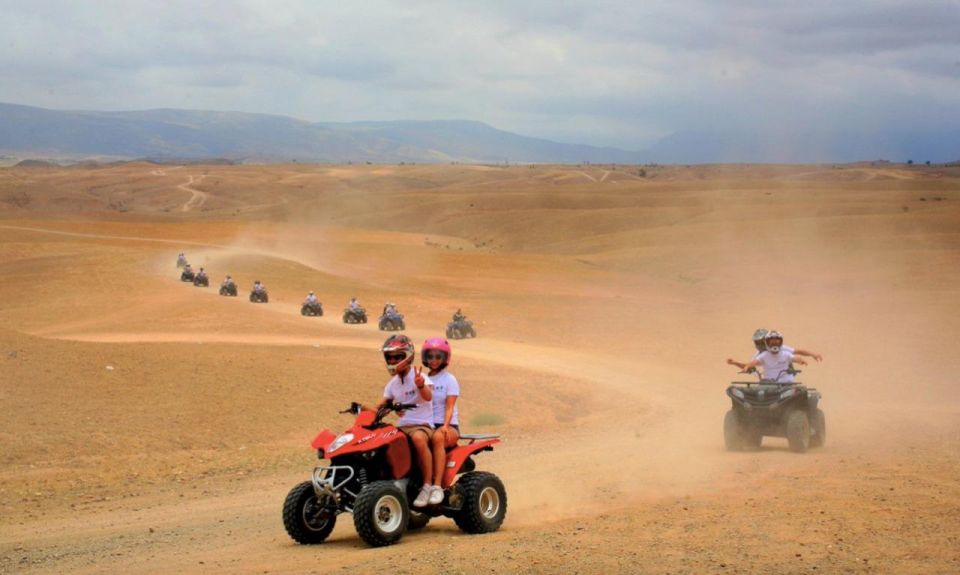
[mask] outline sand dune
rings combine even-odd
[[[281,572],[366,570],[390,557],[392,572],[668,573],[957,572],[960,442],[960,356],[951,349],[960,334],[960,170],[887,166],[720,166],[647,168],[645,177],[625,167],[357,166],[191,166],[172,168],[134,164],[100,169],[0,170],[0,407],[5,415],[0,473],[0,572]],[[316,548],[294,546],[283,531],[278,512],[286,490],[309,474],[315,459],[308,442],[320,427],[344,428],[349,422],[335,413],[353,400],[374,401],[387,377],[377,350],[385,335],[372,324],[344,326],[339,314],[353,295],[375,312],[386,301],[397,302],[416,341],[441,333],[453,310],[461,306],[476,323],[480,337],[455,343],[453,369],[464,385],[463,418],[470,431],[500,431],[505,443],[479,462],[505,479],[511,509],[502,531],[483,537],[464,536],[442,519],[389,550],[366,550],[345,517],[328,542]],[[750,356],[750,334],[759,326],[783,330],[791,344],[824,354],[801,377],[824,392],[829,446],[798,456],[772,438],[758,452],[726,453],[721,440],[725,383],[737,376],[723,360]],[[213,286],[228,272],[238,279],[240,298],[179,282],[174,259],[180,250],[210,273]],[[308,290],[317,291],[326,315],[301,318],[298,305]],[[270,289],[271,303],[252,306],[244,296],[255,278]]]

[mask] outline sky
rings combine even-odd
[[[0,101],[56,109],[113,111],[170,108],[240,111],[283,115],[311,121],[466,119],[482,121],[510,132],[560,141],[640,150],[675,132],[697,130],[731,131],[773,126],[785,131],[810,129],[919,131],[960,128],[960,1],[928,1],[628,0],[550,1],[380,1],[270,0],[141,2],[137,0],[72,2],[0,0]]]

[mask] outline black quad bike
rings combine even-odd
[[[725,392],[732,402],[732,407],[724,417],[724,440],[727,450],[734,451],[760,448],[763,436],[786,437],[791,451],[804,452],[810,447],[823,447],[826,439],[825,415],[819,407],[820,392],[799,382],[777,382],[784,373],[796,374],[801,372],[791,368],[778,374],[777,380],[765,380],[758,377],[759,381],[733,381]],[[750,373],[758,373],[752,368]]]
[[[345,309],[343,313],[343,323],[352,324],[363,323],[367,323],[367,315],[365,309],[361,307],[355,310],[348,308]]]
[[[194,282],[196,275],[194,271],[185,269],[181,274],[180,279],[183,282]]]
[[[259,290],[254,290],[250,292],[249,301],[253,303],[268,303],[269,300],[267,291],[264,289]]]
[[[323,316],[323,311],[322,306],[320,302],[314,303],[313,304],[304,302],[302,305],[301,310],[301,315],[306,316]]]
[[[399,313],[387,313],[379,318],[379,329],[382,331],[400,331],[405,330],[404,316]]]
[[[447,339],[451,339],[476,338],[476,332],[473,326],[473,322],[469,320],[464,319],[448,323],[446,330]]]
[[[221,285],[219,291],[219,295],[223,296],[236,297],[238,293],[237,287],[235,283],[226,283]]]
[[[288,493],[283,506],[282,516],[285,529],[292,539],[302,544],[320,544],[330,535],[340,514],[351,513],[356,531],[365,542],[374,547],[396,544],[407,530],[423,528],[434,517],[449,516],[463,532],[474,534],[493,532],[500,528],[507,512],[507,493],[501,480],[493,473],[476,470],[475,455],[491,450],[500,442],[499,435],[461,435],[459,444],[447,450],[447,462],[442,482],[444,497],[441,503],[412,511],[411,504],[422,484],[418,466],[413,465],[410,443],[407,435],[393,425],[382,422],[386,415],[415,406],[389,403],[375,412],[354,403],[341,413],[354,414],[355,420],[348,430],[338,435],[328,430],[321,431],[311,444],[320,459],[329,459],[330,464],[315,467],[310,481],[301,482]]]
[[[193,281],[193,285],[198,287],[202,286],[203,287],[209,287],[209,277],[204,273],[199,273],[195,275]]]

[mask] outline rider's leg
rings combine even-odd
[[[426,432],[418,429],[412,434],[411,439],[416,453],[424,484],[430,484],[432,473],[432,453],[429,447],[429,438]]]
[[[446,459],[446,436],[442,428],[438,428],[435,432],[431,440],[433,460],[433,484],[438,486],[442,485],[442,481]]]
[[[426,431],[422,429],[415,429],[410,436],[415,452],[416,452],[423,481],[420,491],[413,502],[413,507],[423,507],[429,504],[429,498],[432,488],[430,484],[430,480],[432,471],[432,461],[431,452],[429,444],[430,439]]]

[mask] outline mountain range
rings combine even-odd
[[[398,162],[543,163],[727,163],[736,162],[819,163],[885,159],[894,161],[943,162],[960,160],[960,131],[903,133],[879,130],[869,133],[816,132],[783,134],[774,130],[737,132],[687,131],[672,134],[642,151],[564,143],[510,133],[481,122],[464,120],[357,122],[348,123],[310,122],[283,116],[234,112],[163,109],[118,112],[53,110],[0,102],[0,155],[16,158],[73,160],[95,158],[128,159],[143,158],[164,161],[220,159],[253,163],[292,162],[342,163],[349,162],[394,163]]]

